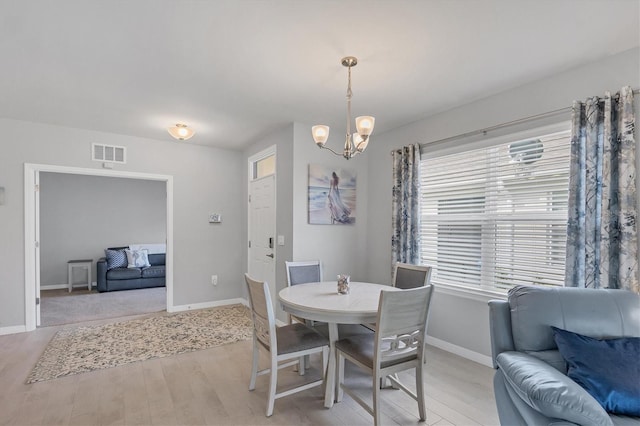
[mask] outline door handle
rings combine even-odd
[[[274,254],[272,252],[271,254],[267,254],[266,256],[272,258],[274,258]]]

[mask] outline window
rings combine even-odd
[[[421,166],[421,263],[433,266],[432,281],[437,284],[446,284],[490,290],[504,290],[518,284],[533,285],[563,285],[564,275],[570,151],[570,134],[566,131],[449,155],[423,154]]]
[[[275,174],[275,166],[276,168],[275,159],[275,155],[270,155],[254,162],[253,161],[252,169],[252,180]]]

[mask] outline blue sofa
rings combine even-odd
[[[166,272],[165,265],[166,255],[164,254],[149,254],[148,257],[151,267],[141,268],[118,268],[108,269],[106,257],[99,259],[97,263],[97,288],[99,292],[103,292],[156,287],[162,287],[166,285]],[[121,250],[129,247],[116,247],[109,250]]]
[[[640,425],[640,418],[609,413],[583,388],[567,376],[567,366],[555,342],[552,326],[597,339],[640,337],[640,295],[629,291],[568,288],[528,287],[521,286],[511,289],[507,301],[499,300],[490,301],[490,327],[493,363],[496,370],[494,378],[494,391],[501,425]],[[626,368],[638,368],[631,362]]]

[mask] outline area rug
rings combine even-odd
[[[213,347],[248,339],[252,336],[252,323],[249,309],[242,305],[233,305],[223,307],[171,314],[161,314],[150,317],[102,325],[62,329],[55,334],[27,379],[27,384],[49,380],[65,376],[123,365],[128,363],[169,356]]]

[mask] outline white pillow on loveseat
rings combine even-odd
[[[148,259],[148,250],[145,249],[139,250],[124,249],[127,257],[128,263],[127,268],[142,268],[151,266]]]

